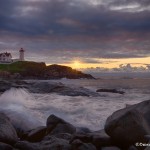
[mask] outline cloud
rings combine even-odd
[[[70,57],[82,57],[84,62],[88,58],[98,59],[99,58],[121,58],[144,57],[150,55],[150,21],[149,23],[150,17],[150,2],[147,0],[130,0],[132,1],[124,0],[120,1],[120,0],[70,0],[29,0],[25,1],[21,0],[0,0],[0,50],[7,49],[15,50],[23,47],[28,50],[27,57],[38,53],[43,59],[48,63],[56,61],[60,56],[65,58],[64,62],[68,62]],[[38,55],[35,59],[39,60]]]

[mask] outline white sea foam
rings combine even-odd
[[[83,86],[88,88],[94,91],[99,88],[115,88],[120,89],[126,92],[124,95],[118,94],[106,93],[102,93],[100,97],[89,97],[77,96],[79,97],[62,96],[55,94],[49,93],[51,94],[36,94],[30,93],[24,89],[15,89],[13,88],[0,96],[0,107],[1,111],[5,111],[10,116],[14,118],[18,121],[18,120],[25,121],[22,123],[30,124],[31,128],[40,125],[45,125],[47,117],[51,114],[54,114],[77,126],[82,126],[87,127],[93,130],[97,130],[103,128],[106,118],[115,111],[122,108],[127,104],[134,104],[146,100],[150,99],[150,95],[149,91],[150,87],[150,80],[126,79],[123,80],[69,80],[61,81],[68,85],[73,86],[73,85],[78,86]],[[53,81],[56,82],[61,82],[59,81]],[[52,81],[47,81],[50,82]]]
[[[31,111],[30,106],[34,106],[34,98],[27,90],[23,89],[21,89],[11,88],[11,89],[3,93],[0,97],[0,111],[3,112],[8,115],[12,122],[18,127],[22,126],[24,128],[28,130],[29,129],[36,127],[41,124],[41,123],[36,116],[39,116],[35,114],[34,114],[32,110]]]

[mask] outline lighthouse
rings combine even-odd
[[[20,54],[20,61],[24,61],[24,54],[25,50],[22,48],[19,50]]]

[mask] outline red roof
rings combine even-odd
[[[3,54],[4,55],[8,57],[11,56],[11,53],[4,52],[6,53],[0,53],[0,58]]]

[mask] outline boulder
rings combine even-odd
[[[120,116],[131,110],[136,110],[142,114],[150,127],[150,108],[149,110],[150,106],[150,100],[146,100],[148,101],[144,101],[137,104],[131,105],[127,107],[117,111],[113,113],[113,116]]]
[[[119,145],[121,146],[125,146],[134,145],[134,143],[139,142],[147,142],[146,138],[145,140],[145,135],[149,134],[150,133],[150,129],[147,123],[147,122],[143,116],[140,112],[136,110],[122,111],[121,110],[114,113],[106,120],[105,129],[106,133]]]
[[[70,143],[72,143],[76,140],[78,139],[79,140],[83,142],[84,143],[92,143],[97,149],[101,149],[100,148],[105,146],[109,146],[113,145],[113,143],[110,137],[110,136],[107,135],[104,130],[99,130],[101,131],[97,131],[89,133],[79,134],[75,134],[70,141]]]
[[[87,134],[92,136],[92,144],[96,146],[97,149],[101,149],[100,148],[105,146],[109,146],[113,145],[113,141],[111,140],[110,136],[108,136],[104,130],[100,130],[100,131]]]
[[[39,127],[30,131],[27,135],[28,136],[24,139],[31,142],[39,142],[45,137],[47,128],[44,126],[40,127]]]
[[[0,142],[0,150],[13,150],[13,147],[10,145]]]
[[[47,120],[47,134],[50,134],[48,133],[53,134],[64,133],[68,133],[72,134],[76,132],[76,128],[74,126],[60,118],[54,115],[50,115]]]
[[[43,141],[39,143],[41,150],[56,150],[60,149],[61,150],[71,150],[71,146],[68,141],[63,139],[57,138],[53,136],[48,136],[50,137],[46,140],[43,140]]]
[[[14,128],[10,122],[9,119],[5,114],[1,113],[0,114],[0,142],[3,142],[9,144],[13,144],[17,142],[18,140],[17,134]]]

